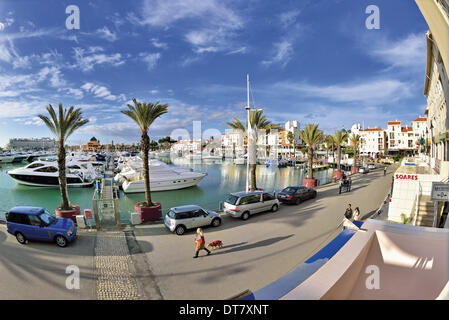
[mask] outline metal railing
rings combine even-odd
[[[417,219],[419,212],[419,205],[421,192],[422,190],[420,182],[418,180],[417,184],[417,188],[415,202],[415,213],[413,221],[413,225],[416,226]]]

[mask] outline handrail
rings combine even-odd
[[[413,222],[413,225],[416,226],[417,218],[419,213],[419,209],[420,195],[422,190],[421,189],[421,185],[419,181],[417,183],[417,189],[415,201],[415,214]]]

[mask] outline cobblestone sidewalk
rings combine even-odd
[[[137,283],[130,270],[132,261],[129,252],[126,239],[124,233],[114,233],[115,237],[109,237],[97,236],[95,250],[95,262],[97,281],[96,288],[98,300],[136,300],[144,298],[140,296]]]

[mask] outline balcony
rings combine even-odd
[[[442,57],[443,63],[447,73],[449,66],[449,0],[415,0],[428,25],[430,30],[432,34],[432,37],[438,48]]]

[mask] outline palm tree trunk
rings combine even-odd
[[[141,137],[142,152],[143,166],[144,173],[145,193],[145,197],[147,206],[150,207],[154,204],[152,204],[150,188],[149,165],[148,161],[149,145],[149,138],[148,133],[144,132]]]
[[[308,179],[313,179],[313,149],[310,145],[308,148],[308,164],[309,170],[308,175]]]
[[[256,181],[256,172],[257,164],[250,164],[250,188],[249,186],[250,191],[254,191],[257,190]]]
[[[337,166],[337,171],[340,172],[341,170],[341,147],[342,146],[338,145],[337,150],[338,161]]]
[[[58,152],[58,164],[59,180],[60,190],[62,201],[61,211],[62,210],[68,210],[70,209],[70,205],[67,192],[66,169],[66,153],[64,145],[64,139],[60,139],[59,141]]]

